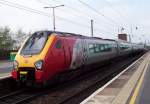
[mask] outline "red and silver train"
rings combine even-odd
[[[144,50],[144,45],[132,44],[127,42],[111,40],[83,36],[71,33],[58,32],[48,31],[40,31],[36,32],[30,37],[26,40],[18,52],[15,58],[14,64],[14,68],[12,71],[12,76],[15,80],[20,81],[29,82],[27,81],[32,81],[36,83],[44,83],[50,80],[58,74],[62,72],[68,71],[75,70],[79,68],[82,69],[81,67],[103,62],[108,61],[114,58],[119,57]]]

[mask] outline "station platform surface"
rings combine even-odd
[[[149,62],[146,67],[146,68],[142,74],[138,82],[137,83],[137,84],[129,101],[130,104],[150,104],[150,63],[149,65],[150,62]]]
[[[130,66],[125,69],[119,74],[116,76],[102,87],[96,91],[91,95],[79,104],[150,104],[150,64],[149,66],[150,60],[150,52],[148,52],[136,61],[131,64]]]
[[[4,61],[0,61],[0,79],[2,79],[6,77],[10,77],[11,76],[10,73],[13,67],[13,62],[6,60]]]

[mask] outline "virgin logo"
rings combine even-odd
[[[28,63],[28,61],[26,60],[23,62]]]

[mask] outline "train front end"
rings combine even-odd
[[[44,61],[46,54],[48,51],[53,40],[55,36],[53,35],[49,35],[52,33],[48,32],[44,31],[45,32],[35,32],[32,36],[28,38],[24,44],[22,46],[18,52],[15,58],[12,73],[12,77],[16,80],[20,82],[35,82],[39,83],[43,81],[44,79]]]

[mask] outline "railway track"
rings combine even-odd
[[[112,78],[120,72],[129,65],[130,65],[130,63],[137,59],[137,58],[142,55],[139,55],[133,58],[128,58],[122,62],[117,62],[118,65],[112,65],[103,67],[101,70],[97,70],[93,72],[93,71],[89,73],[86,73],[86,75],[82,75],[80,76],[76,79],[71,81],[56,85],[55,86],[44,89],[23,89],[5,94],[2,96],[0,96],[0,104],[36,104],[50,104],[48,103],[55,104],[68,104],[72,103],[73,104],[77,104],[80,102],[90,94],[103,85]],[[87,93],[88,91],[88,95]]]
[[[14,81],[12,77],[6,77],[8,78],[4,78],[0,80],[0,104],[12,104],[10,103],[18,104],[12,101],[14,97],[20,95],[18,94],[24,93],[25,89],[25,87],[23,86],[18,85],[16,82],[17,81]]]
[[[50,104],[48,103],[55,104],[78,104],[84,99],[94,92],[96,90],[102,86],[106,83],[112,78],[118,74],[129,65],[134,61],[140,57],[142,55],[140,55],[133,58],[129,57],[131,58],[125,60],[122,62],[118,62],[114,65],[106,66],[100,70],[98,70],[92,73],[87,73],[87,75],[78,78],[78,79],[63,85],[58,86],[54,89],[48,90],[46,90],[47,92],[38,98],[35,99],[35,100],[27,102],[26,104]],[[135,68],[135,66],[134,65],[133,68],[133,72]]]
[[[25,88],[12,92],[0,97],[0,104],[21,104],[26,101],[31,99],[37,96],[39,96],[36,92],[32,92],[31,89],[28,89]]]
[[[15,91],[20,87],[18,86],[17,86],[16,82],[11,78],[13,77],[6,77],[8,78],[4,78],[0,80],[0,96],[4,96],[2,95],[9,93],[13,91]]]
[[[96,81],[92,81],[94,82],[89,86],[84,88],[81,92],[77,92],[77,93],[69,97],[60,103],[58,104],[77,104],[81,101],[85,99],[87,97],[88,97],[87,95],[86,97],[84,96],[82,97],[84,98],[79,99],[81,98],[78,99],[79,95],[80,96],[85,94],[84,93],[90,92],[89,93],[93,92],[101,87],[103,86],[101,85],[103,85],[110,80],[120,73],[120,72],[124,70],[121,70],[121,69],[125,69],[128,65],[131,65],[129,64],[135,60],[133,59],[134,60],[130,60],[130,62],[129,62],[125,65],[122,66],[122,68],[121,66],[119,71],[117,68],[112,68],[115,70],[113,71],[108,70],[101,74],[102,77],[98,78],[100,79]],[[135,66],[139,63],[135,63],[137,64],[134,66],[132,66],[132,71],[136,71],[135,70],[137,66]],[[75,98],[77,99],[74,99]]]

